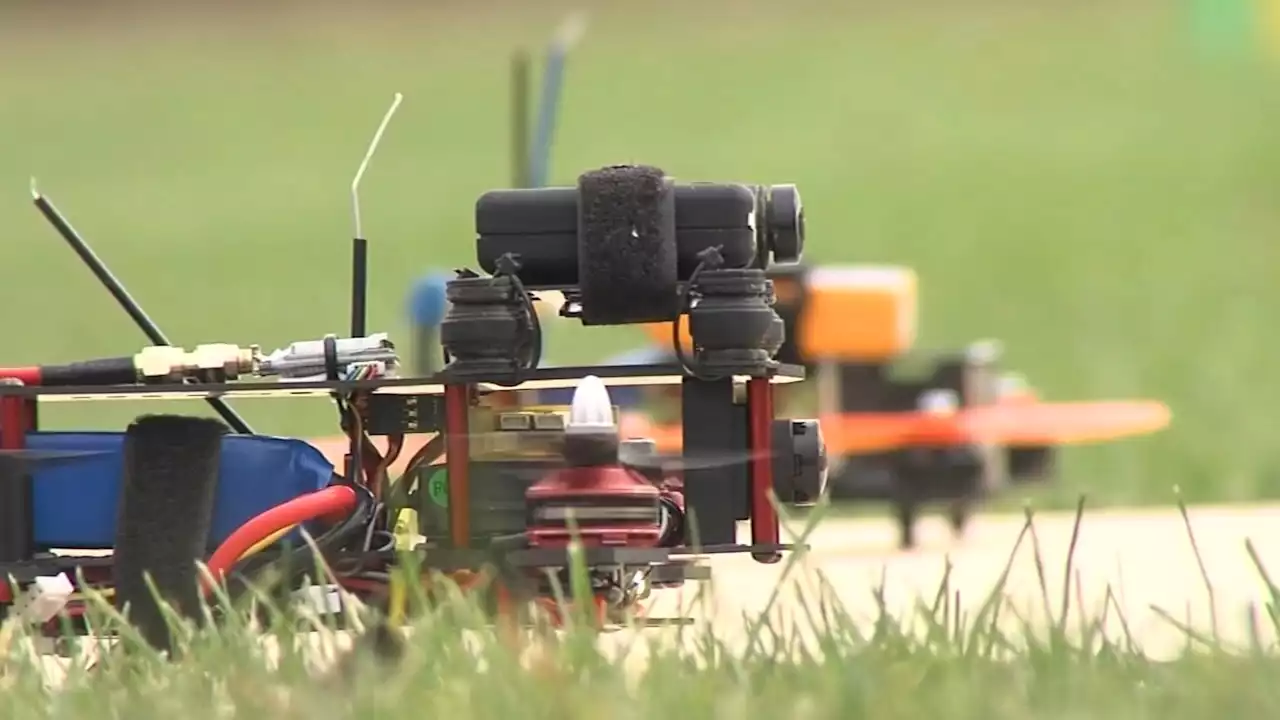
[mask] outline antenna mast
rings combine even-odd
[[[359,193],[359,185],[389,123],[402,101],[403,95],[397,91],[390,107],[385,114],[374,135],[351,183],[351,193],[353,209],[354,231],[352,246],[351,326],[350,333],[352,338],[362,338],[366,336],[368,277],[368,244],[363,233]]]

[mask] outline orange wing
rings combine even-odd
[[[964,444],[974,442],[988,442],[1007,446],[1066,445],[1110,441],[1151,434],[1166,428],[1172,415],[1164,403],[1149,401],[1115,401],[1050,403],[1018,401],[964,410],[951,415],[937,416],[916,412],[857,413],[832,414],[819,418],[829,453],[845,456],[888,451],[912,446]],[[631,437],[651,436],[663,453],[680,452],[683,436],[678,425],[653,425],[640,416],[624,418],[623,432]]]

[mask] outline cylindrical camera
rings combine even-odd
[[[773,263],[794,263],[802,256],[804,240],[804,217],[798,190],[794,185],[753,186],[738,184],[693,183],[674,186],[676,244],[679,279],[686,280],[698,264],[698,254],[709,247],[721,245],[726,267],[768,267]],[[558,288],[578,286],[580,279],[578,257],[578,187],[550,187],[546,188],[494,190],[484,193],[476,203],[477,261],[484,271],[494,273],[497,259],[506,253],[518,254],[522,260],[521,279],[530,288]]]
[[[576,187],[496,190],[483,194],[476,203],[477,260],[484,271],[494,274],[500,258],[508,254],[519,258],[519,278],[529,289],[572,289],[581,305],[581,321],[587,325],[626,324],[670,320],[680,311],[677,284],[688,280],[700,265],[702,251],[717,247],[725,268],[767,268],[772,263],[795,263],[802,256],[804,240],[803,208],[796,186],[701,183],[677,184],[660,169],[646,166],[612,166],[582,174]]]

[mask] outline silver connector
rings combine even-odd
[[[296,342],[259,358],[257,372],[262,375],[291,379],[322,377],[327,374],[325,339]],[[394,346],[386,333],[379,333],[363,338],[334,338],[335,364],[342,375],[353,365],[371,364],[391,375],[398,366],[399,359]]]
[[[203,344],[189,351],[181,347],[167,346],[152,346],[144,348],[134,356],[134,365],[139,379],[146,383],[177,382],[193,379],[208,382],[224,382],[254,373],[256,348],[252,346],[245,348],[230,344]]]

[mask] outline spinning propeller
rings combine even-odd
[[[966,408],[946,413],[924,411],[831,413],[818,417],[828,448],[837,456],[851,456],[891,451],[911,447],[956,446],[975,443],[988,443],[1011,447],[1072,445],[1111,441],[1150,434],[1167,427],[1171,413],[1165,404],[1154,401],[1044,402],[1012,398],[991,405]],[[624,436],[652,437],[662,452],[678,452],[682,445],[682,433],[679,425],[655,425],[641,415],[627,414],[621,423]]]

